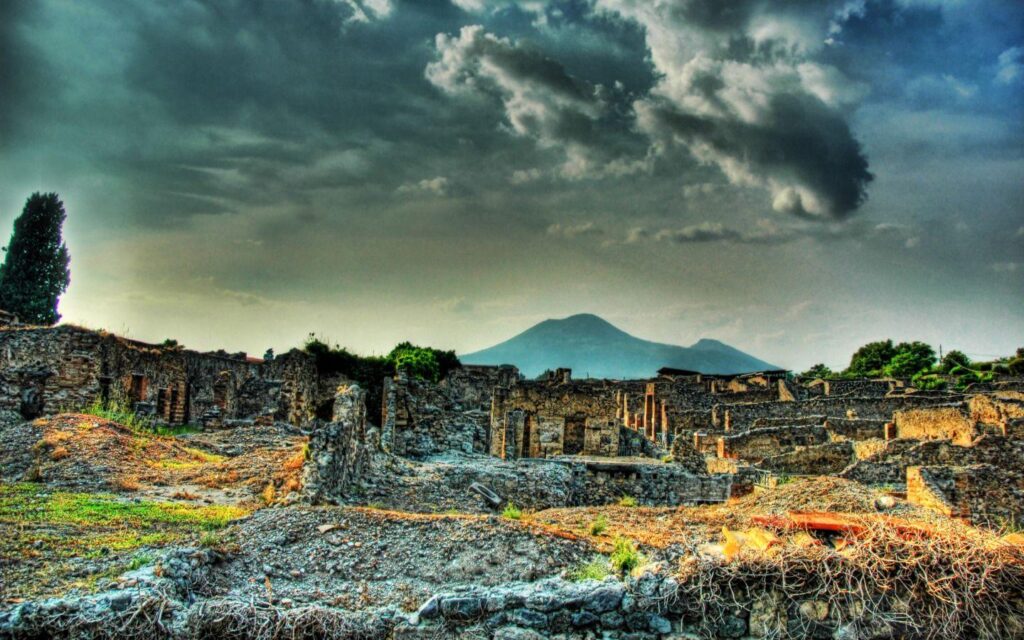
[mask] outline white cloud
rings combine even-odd
[[[557,223],[550,225],[547,229],[547,234],[553,236],[571,239],[582,236],[594,236],[603,234],[603,230],[592,222],[586,222],[575,224],[565,224]]]
[[[1024,77],[1024,47],[1016,46],[1003,51],[998,57],[998,63],[996,75],[996,82],[1009,85]]]
[[[448,194],[450,187],[450,183],[447,177],[438,176],[437,177],[421,180],[416,183],[409,183],[401,185],[397,191],[401,193],[426,192],[431,193],[437,196],[444,196]]]
[[[369,22],[376,19],[383,19],[388,17],[393,13],[394,9],[391,0],[335,0],[341,4],[347,5],[352,11],[352,15],[349,19],[350,22]]]

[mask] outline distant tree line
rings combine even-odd
[[[1024,375],[1024,348],[1018,349],[1014,356],[988,362],[973,362],[964,352],[957,350],[948,351],[939,361],[933,348],[926,343],[917,341],[895,343],[891,340],[869,342],[859,348],[852,356],[848,367],[841,371],[833,371],[823,363],[815,364],[800,375],[804,378],[868,378],[889,377],[910,379],[916,387],[924,389],[937,389],[944,388],[951,383],[959,389],[971,383],[992,381],[996,375]]]
[[[449,372],[463,366],[453,351],[448,351],[414,345],[408,341],[397,344],[386,356],[360,356],[338,345],[331,345],[311,334],[303,347],[306,352],[314,355],[318,373],[325,377],[341,375],[360,384],[367,391],[366,403],[368,407],[382,407],[382,381],[401,370],[412,377],[437,382],[445,378]]]

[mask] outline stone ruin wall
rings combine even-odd
[[[978,425],[966,412],[963,403],[918,409],[901,410],[894,412],[893,418],[897,438],[923,441],[928,440],[949,440],[962,446],[968,446],[978,435]]]
[[[365,392],[357,385],[353,384],[337,388],[331,421],[313,431],[309,442],[307,460],[303,468],[302,491],[305,498],[315,503],[342,501],[351,496],[351,491],[367,473],[375,455],[381,452],[379,434],[368,427],[366,417]]]
[[[406,457],[421,458],[450,451],[460,451],[466,453],[487,453],[491,442],[491,407],[494,390],[506,387],[519,377],[518,370],[513,367],[464,366],[453,371],[439,383],[411,378],[403,372],[384,380],[383,406],[381,410],[382,445],[386,451]]]
[[[885,443],[884,447],[858,460],[839,475],[866,484],[901,484],[905,481],[907,468],[911,466],[965,466],[989,463],[1005,468],[1019,469],[1024,458],[1024,438],[986,434],[978,438],[969,446],[960,446],[949,440],[893,440]]]
[[[605,462],[572,458],[495,460],[486,465],[472,464],[446,465],[435,470],[435,489],[472,498],[470,487],[473,483],[485,484],[507,501],[530,509],[563,506],[593,506],[613,503],[627,495],[646,505],[680,505],[724,501],[730,496],[732,477],[727,475],[696,475],[683,466],[658,462]],[[395,470],[410,464],[382,447],[381,431],[367,422],[362,391],[355,385],[339,388],[332,421],[315,430],[310,440],[308,460],[304,468],[304,496],[314,502],[359,502],[366,486],[385,486],[396,481]]]
[[[909,466],[906,473],[907,487],[907,498],[910,503],[934,510],[947,516],[963,518],[975,523],[998,527],[1019,523],[1024,515],[1024,476],[1018,466],[1009,468],[986,463],[963,466]]]
[[[712,423],[714,428],[726,431],[743,431],[753,427],[760,419],[798,420],[804,417],[823,415],[829,418],[855,418],[877,420],[890,420],[896,411],[945,404],[949,404],[953,396],[933,396],[908,395],[904,396],[872,397],[821,397],[798,402],[775,402],[727,405],[719,403],[712,408]]]
[[[147,344],[68,325],[53,327],[35,327],[0,330],[0,409],[24,418],[80,410],[99,400],[117,400],[127,403],[140,413],[167,424],[201,423],[216,426],[230,420],[286,421],[300,426],[313,418],[320,390],[312,357],[295,350],[268,363]]]

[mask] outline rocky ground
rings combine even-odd
[[[517,476],[508,464],[476,456],[438,457],[418,464],[395,459],[392,477],[367,486],[355,505],[310,506],[299,499],[306,438],[285,425],[157,436],[79,413],[0,427],[0,638],[409,638],[462,637],[528,640],[545,637],[651,639],[668,636],[844,638],[1014,636],[1024,631],[1024,546],[921,511],[899,499],[851,481],[828,477],[799,479],[715,506],[666,508],[616,504],[594,507],[521,509],[499,514],[466,487],[482,477],[497,489]],[[892,518],[919,523],[913,531],[944,532],[933,541],[907,540],[901,530],[867,525],[865,539],[765,530],[756,517],[798,511],[835,512],[876,524]],[[540,506],[557,499],[561,467],[535,464]],[[906,626],[908,605],[929,613],[928,625]]]

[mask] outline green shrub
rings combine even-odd
[[[624,507],[637,507],[637,500],[633,497],[628,495],[624,495],[618,500],[618,505]]]
[[[926,390],[944,389],[947,385],[947,381],[940,376],[923,372],[912,376],[912,382],[913,386],[919,389]]]
[[[599,514],[590,525],[589,530],[591,535],[596,536],[600,535],[607,529],[608,523],[607,518],[603,514]]]
[[[645,558],[639,551],[635,542],[625,537],[617,537],[614,542],[613,552],[610,557],[611,566],[619,573],[624,575],[630,573],[645,562]]]
[[[522,511],[511,502],[507,504],[502,513],[502,516],[507,519],[516,520],[520,520],[522,516]]]
[[[133,409],[127,401],[121,398],[112,398],[105,402],[98,398],[80,412],[117,423],[128,428],[133,431],[153,431],[153,423],[151,419],[139,416]]]
[[[602,581],[611,574],[608,560],[602,557],[597,557],[590,561],[576,566],[569,570],[568,575],[569,579],[576,582],[591,580]]]
[[[127,566],[127,571],[133,571],[153,563],[154,559],[152,555],[147,553],[139,553],[132,557]]]

